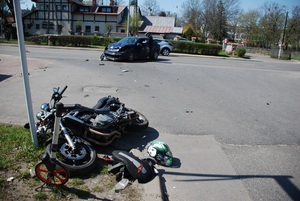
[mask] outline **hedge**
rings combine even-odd
[[[172,41],[172,43],[174,47],[174,52],[178,52],[185,53],[193,54],[210,55],[218,55],[218,53],[222,50],[222,46],[218,44],[210,44],[200,43],[190,42],[176,41]]]
[[[121,38],[109,38],[105,37],[105,38],[97,36],[89,36],[69,35],[40,35],[36,36],[26,37],[25,40],[28,41],[32,42],[36,44],[49,44],[53,46],[60,46],[87,47],[91,45],[100,46],[106,46],[111,43],[118,41]]]
[[[120,40],[120,38],[101,37],[97,36],[90,36],[70,35],[39,35],[35,36],[27,37],[25,41],[30,41],[36,44],[49,44],[53,46],[60,46],[83,47],[87,47],[92,45],[95,46],[106,46],[109,44]],[[222,46],[217,44],[209,44],[190,42],[176,41],[172,41],[174,48],[174,52],[187,53],[191,54],[212,55],[217,55],[222,50]]]

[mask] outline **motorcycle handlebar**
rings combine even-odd
[[[61,91],[60,95],[62,95],[64,93],[68,86],[66,85],[62,91]]]

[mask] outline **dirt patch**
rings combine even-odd
[[[1,172],[2,177],[12,181],[5,181],[5,186],[1,188],[1,200],[12,201],[20,200],[24,201],[41,200],[103,200],[108,201],[112,200],[117,201],[138,201],[142,200],[142,195],[143,189],[139,184],[135,182],[122,191],[120,192],[116,192],[112,189],[116,183],[115,176],[104,172],[108,165],[101,159],[99,159],[97,168],[86,177],[72,178],[63,186],[59,187],[52,186],[52,188],[45,186],[41,187],[43,183],[36,177],[32,177],[30,174],[31,167],[24,163],[21,163],[14,168]]]

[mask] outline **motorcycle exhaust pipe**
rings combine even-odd
[[[109,133],[105,133],[95,130],[91,128],[88,128],[88,132],[87,132],[85,132],[85,138],[88,138],[89,140],[90,141],[101,146],[106,146],[112,143],[116,138],[120,138],[121,137],[121,133],[117,131],[114,131]],[[99,135],[105,138],[105,139],[109,139],[109,141],[105,142],[99,142],[99,140],[95,140],[91,138],[87,137],[87,133],[89,132],[95,134]]]

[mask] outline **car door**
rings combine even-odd
[[[149,47],[148,41],[147,38],[140,38],[138,41],[138,49],[137,47],[139,58],[146,58],[148,57]]]

